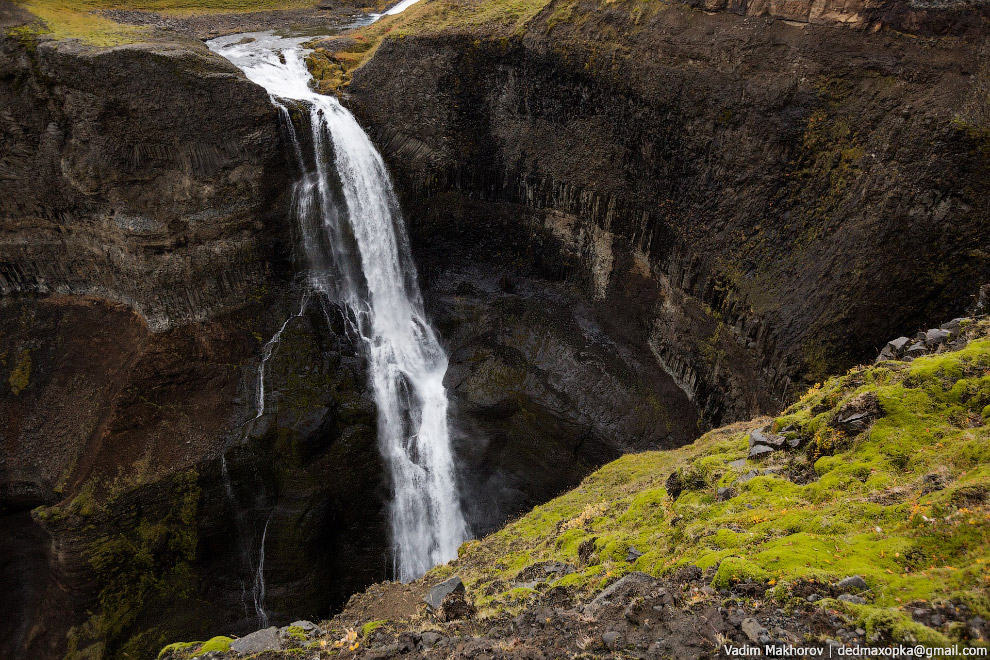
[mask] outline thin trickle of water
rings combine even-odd
[[[269,620],[265,607],[266,588],[264,574],[265,552],[265,546],[268,528],[271,518],[271,514],[269,514],[264,526],[259,545],[257,569],[254,582],[253,597],[259,627],[264,628],[268,626]]]
[[[468,535],[457,492],[447,418],[447,395],[442,383],[448,361],[425,315],[397,199],[382,158],[351,114],[335,98],[317,94],[310,89],[311,78],[304,62],[303,38],[282,38],[266,33],[225,37],[209,42],[209,47],[234,63],[254,82],[264,87],[287,119],[290,101],[309,110],[311,133],[307,150],[289,120],[288,127],[301,174],[294,188],[294,210],[308,267],[307,280],[312,290],[344,306],[351,327],[362,341],[368,362],[370,382],[377,403],[379,443],[390,472],[393,489],[390,520],[396,574],[402,581],[416,578],[437,564],[456,557],[457,547]],[[263,411],[263,387],[258,408]]]
[[[281,340],[281,336],[290,322],[295,318],[301,317],[305,312],[309,299],[310,294],[307,292],[303,296],[299,311],[298,313],[288,318],[277,331],[262,348],[262,355],[258,369],[257,402],[257,413],[254,419],[260,418],[265,413],[265,373],[268,362]]]

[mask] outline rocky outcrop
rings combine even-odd
[[[231,310],[260,295],[268,279],[284,271],[290,245],[279,239],[277,212],[288,186],[275,113],[264,92],[250,83],[232,66],[195,41],[161,41],[104,49],[42,39],[27,29],[8,33],[0,43],[0,95],[4,100],[0,121],[0,186],[5,190],[0,211],[0,294],[24,292],[94,295],[127,304],[140,313],[154,332]]]
[[[896,33],[897,24],[879,15],[844,29],[775,19],[755,5],[709,14],[674,5],[643,13],[619,3],[609,10],[581,2],[551,2],[519,31],[473,26],[443,29],[408,28],[402,39],[385,39],[370,62],[355,71],[346,93],[349,104],[372,130],[400,183],[428,291],[439,309],[457,306],[441,285],[461,277],[468,265],[521,288],[577,291],[593,312],[686,392],[708,425],[778,408],[799,387],[875,354],[882,342],[931,318],[952,318],[987,274],[987,193],[985,88],[990,75],[981,37],[966,27],[984,14],[955,6],[920,13],[915,37]],[[949,14],[966,17],[949,39],[919,37]],[[570,311],[564,297],[553,308]]]

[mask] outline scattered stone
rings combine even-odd
[[[239,639],[235,640],[231,643],[230,650],[242,655],[251,655],[261,653],[267,651],[279,651],[283,649],[280,641],[278,628],[274,627],[268,628],[256,631]]]
[[[613,630],[602,635],[602,642],[608,649],[613,651],[618,650],[621,642],[621,634]]]
[[[420,634],[420,643],[423,648],[431,648],[437,644],[443,637],[441,634],[433,631],[427,631]]]
[[[840,408],[836,413],[831,424],[835,428],[844,432],[849,435],[856,435],[864,431],[878,418],[883,414],[877,395],[873,392],[866,392],[855,397]]]
[[[317,631],[318,627],[317,625],[307,620],[299,620],[291,623],[289,627],[297,627],[303,629],[307,633],[309,633]]]
[[[765,445],[754,445],[749,448],[748,458],[752,459],[761,457],[769,454],[773,452],[773,448]]]
[[[637,595],[641,596],[657,590],[660,583],[654,578],[642,572],[636,571],[624,576],[599,593],[586,608],[586,612],[594,616],[613,601],[628,599]]]
[[[822,599],[822,596],[816,593],[814,593],[807,596],[806,600],[811,603],[817,602],[818,601]]]
[[[866,600],[863,598],[858,596],[847,594],[841,594],[838,598],[838,600],[849,603],[854,604],[859,604],[861,605],[866,603]]]
[[[462,590],[458,591],[452,592],[445,596],[439,607],[434,610],[435,617],[438,621],[445,622],[468,619],[474,616],[476,610],[472,604],[468,602],[465,596],[462,584]]]
[[[967,317],[959,317],[953,319],[950,321],[941,325],[940,329],[948,331],[954,334],[960,329],[963,322],[968,322],[972,320],[971,318]]]
[[[837,583],[837,587],[845,591],[856,591],[860,592],[869,590],[869,587],[865,580],[859,575],[855,575],[846,578]]]
[[[629,562],[634,562],[644,554],[633,546],[632,546],[627,550],[626,561]]]
[[[861,628],[856,628],[855,632],[857,636],[862,636],[866,633],[865,629]]]
[[[436,610],[442,605],[446,597],[451,594],[458,593],[465,594],[465,588],[459,576],[453,576],[447,580],[438,584],[432,588],[423,600],[431,610]]]
[[[742,621],[740,628],[750,641],[755,644],[766,644],[772,639],[765,628],[754,618],[750,617]]]
[[[778,448],[782,447],[785,440],[782,436],[767,432],[763,429],[757,429],[750,432],[749,441],[750,448],[759,445],[763,445]]]
[[[722,501],[726,501],[733,498],[735,496],[735,492],[732,488],[724,487],[719,487],[717,490],[717,500],[721,502]]]
[[[745,467],[747,463],[746,459],[738,459],[728,463],[729,466],[735,468],[740,468]]]
[[[919,341],[908,348],[904,355],[904,357],[913,359],[914,358],[922,356],[928,353],[928,348],[923,341]]]
[[[749,481],[758,476],[760,476],[760,472],[756,470],[752,470],[738,478],[737,483],[743,484]]]
[[[929,349],[934,350],[943,344],[950,338],[951,334],[949,331],[942,329],[931,329],[926,332],[925,343]]]
[[[897,357],[901,356],[911,340],[907,337],[902,336],[887,343],[884,350],[889,350],[892,356]]]
[[[556,561],[546,561],[532,564],[524,568],[516,577],[517,582],[535,585],[548,580],[552,578],[556,579],[572,573],[576,570],[574,567],[564,562]]]

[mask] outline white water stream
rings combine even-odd
[[[294,212],[301,234],[311,290],[341,304],[347,310],[350,324],[364,345],[372,389],[377,403],[379,444],[389,469],[394,492],[390,520],[396,576],[403,581],[415,579],[435,565],[456,557],[457,547],[468,535],[459,503],[447,419],[447,397],[443,382],[448,360],[425,316],[398,202],[382,158],[352,115],[333,97],[318,94],[310,89],[311,77],[305,65],[304,38],[285,38],[266,33],[234,35],[213,40],[207,45],[242,69],[249,79],[265,88],[284,115],[301,175],[294,188]],[[266,345],[260,372],[258,416],[264,412],[264,366],[282,330]],[[290,115],[297,108],[309,113],[310,134],[302,138],[296,131]]]

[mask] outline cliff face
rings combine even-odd
[[[961,6],[915,10],[903,3],[822,8],[808,3],[753,3],[705,13],[682,5],[556,2],[534,3],[533,14],[504,23],[474,21],[470,3],[445,3],[446,13],[396,20],[371,60],[354,72],[346,97],[377,138],[401,186],[429,289],[458,277],[468,263],[494,277],[523,278],[538,287],[568,286],[687,392],[709,425],[777,408],[799,384],[812,382],[868,356],[891,335],[914,330],[924,319],[948,317],[961,311],[988,271],[987,53],[981,30],[986,12]],[[447,296],[437,306],[451,309],[459,303]]]
[[[276,232],[277,199],[287,191],[275,113],[264,92],[244,79],[234,67],[195,42],[157,42],[100,50],[70,42],[39,41],[31,32],[14,30],[0,49],[0,94],[5,99],[0,120],[3,156],[0,181],[4,194],[0,211],[0,293],[23,292],[91,294],[130,305],[144,317],[153,332],[236,308],[261,289],[287,253],[286,245],[260,237]]]
[[[109,49],[49,40],[23,24],[29,17],[0,2],[0,420],[0,582],[10,587],[0,607],[0,656],[13,658],[148,657],[179,630],[254,628],[259,607],[272,617],[301,608],[313,616],[341,605],[352,592],[387,575],[384,503],[388,496],[374,434],[374,415],[360,353],[315,303],[286,323],[282,341],[265,365],[266,412],[258,416],[259,361],[263,345],[299,308],[299,292],[292,287],[293,231],[284,214],[290,179],[276,113],[264,92],[197,41],[163,39]]]

